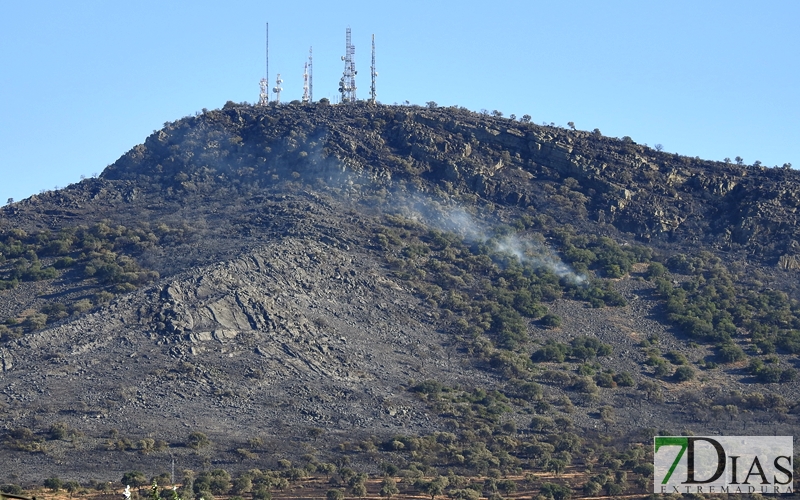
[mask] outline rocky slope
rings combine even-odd
[[[4,444],[0,452],[7,481],[38,481],[50,475],[111,480],[134,468],[163,473],[174,456],[184,468],[269,466],[282,456],[294,458],[314,450],[329,457],[354,450],[346,443],[467,428],[454,409],[437,406],[414,385],[426,379],[460,390],[501,390],[515,401],[502,420],[524,430],[534,415],[562,416],[583,433],[603,432],[634,443],[644,428],[720,432],[749,427],[788,434],[796,424],[796,385],[755,385],[744,361],[713,370],[716,346],[695,340],[666,319],[665,300],[647,274],[652,251],[662,263],[675,254],[699,255],[712,272],[724,261],[757,290],[786,291],[784,330],[798,329],[796,295],[799,188],[797,172],[703,161],[663,153],[623,140],[475,114],[462,109],[383,106],[286,106],[258,108],[228,104],[225,108],[170,122],[95,178],[2,208],[0,223],[6,253],[0,268],[8,282],[18,267],[21,278],[0,293],[0,319],[8,318],[0,349]],[[589,336],[613,347],[613,355],[526,364],[547,341],[567,342]],[[702,374],[684,384],[653,374],[648,346],[681,355]],[[560,325],[547,324],[539,311],[528,312],[512,282],[523,274]],[[582,261],[570,248],[638,257],[636,265]],[[628,373],[632,383],[576,390],[582,379]],[[513,322],[503,312],[510,302],[522,313],[524,339],[502,340]],[[774,392],[784,399],[767,401],[778,413],[742,403],[751,392]],[[543,384],[543,396],[513,398],[525,379]],[[783,349],[774,363],[788,373],[797,362],[796,353]],[[734,343],[750,350],[753,333],[739,324]],[[743,409],[735,419],[712,418],[732,403]],[[190,433],[203,432],[214,445],[190,447]],[[52,437],[54,423],[74,430],[69,439]],[[689,270],[672,274],[673,285],[691,281]],[[104,281],[101,272],[110,261],[121,270]],[[588,299],[583,273],[603,300]],[[375,470],[374,455],[351,458]],[[471,330],[482,314],[490,319],[478,334]],[[62,254],[77,262],[71,267],[55,266]],[[514,226],[521,246],[502,236]],[[397,448],[383,459],[405,460]],[[60,269],[51,276],[37,276],[38,269]],[[747,354],[768,356],[754,347]],[[69,240],[62,251],[52,245]]]

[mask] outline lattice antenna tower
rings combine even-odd
[[[308,70],[308,78],[309,98],[309,102],[313,103],[313,80],[312,51],[313,47],[310,47],[309,51]]]
[[[343,75],[340,84],[339,91],[341,94],[341,103],[352,103],[356,102],[356,88],[355,77],[357,73],[355,69],[355,47],[351,42],[351,27],[346,28],[346,52],[342,59],[345,62]]]
[[[306,62],[304,66],[304,70],[303,79],[304,79],[303,90],[302,103],[309,103],[309,85],[308,78],[309,80],[308,67],[308,62]]]
[[[373,33],[372,38],[372,47],[371,70],[371,78],[370,99],[370,103],[375,104],[376,102],[376,77],[379,75],[376,71],[375,54],[375,37]]]
[[[276,104],[280,104],[280,95],[283,89],[282,89],[281,85],[283,81],[280,74],[277,74],[276,82],[276,86],[273,89],[273,91],[276,95],[275,102]]]
[[[260,83],[259,106],[266,106],[269,101],[269,85],[268,81],[269,69],[269,48],[268,23],[266,23],[266,77],[261,79]]]

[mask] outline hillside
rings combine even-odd
[[[372,474],[495,476],[569,470],[603,477],[555,481],[587,490],[643,492],[652,434],[660,432],[792,434],[798,423],[797,355],[800,351],[799,229],[800,181],[797,171],[705,161],[661,152],[630,141],[448,108],[324,104],[254,107],[232,104],[166,124],[95,178],[3,207],[0,216],[0,333],[1,483],[39,483],[48,476],[106,482],[136,468],[150,477],[169,471],[174,457],[177,470],[282,470],[290,481],[313,472],[346,468]]]

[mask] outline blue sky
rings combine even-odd
[[[310,45],[314,51],[314,98],[334,98],[343,66],[345,27],[352,27],[360,98],[369,95],[370,34],[377,36],[378,100],[386,104],[428,102],[531,115],[536,123],[575,124],[578,129],[600,129],[605,136],[630,136],[638,143],[663,144],[665,151],[715,160],[738,156],[770,166],[791,162],[800,167],[800,56],[800,1],[782,1],[539,1],[339,2],[195,1],[5,0],[0,5],[0,204],[96,174],[165,123],[229,101],[257,101],[259,79],[264,76],[264,27],[270,22],[270,82],[279,71],[284,79],[283,101],[301,98],[302,73]]]

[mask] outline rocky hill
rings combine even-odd
[[[246,471],[252,469],[322,470],[334,463],[376,474],[380,469],[483,476],[564,469],[628,470],[631,478],[603,482],[636,492],[635,477],[645,482],[648,441],[656,432],[791,433],[798,423],[797,355],[800,351],[800,306],[798,298],[800,184],[795,170],[705,161],[664,153],[630,141],[448,108],[369,105],[285,105],[260,108],[232,104],[166,124],[95,178],[7,206],[0,213],[0,435],[0,482],[39,482],[51,476],[108,481],[136,468],[153,477],[170,469],[173,457],[179,469]]]

